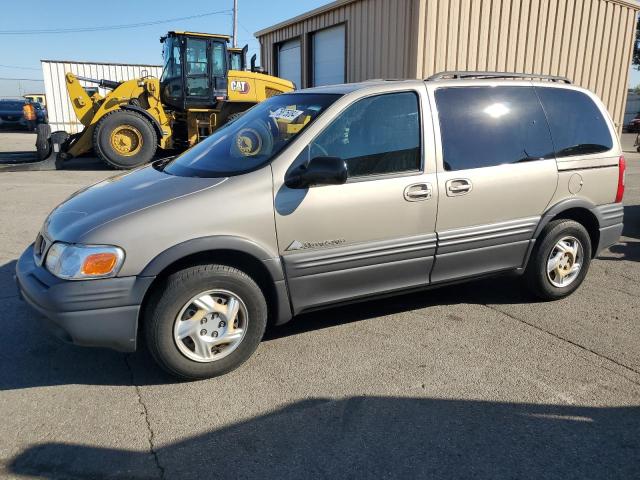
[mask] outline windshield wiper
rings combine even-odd
[[[156,160],[153,164],[154,168],[155,168],[160,171],[164,171],[164,168],[172,161],[177,157],[175,156],[169,156],[171,157],[167,157],[160,159]]]

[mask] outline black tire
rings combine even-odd
[[[52,148],[51,139],[51,127],[47,124],[40,124],[37,126],[36,149],[39,160],[43,160],[48,157],[51,153]]]
[[[238,367],[252,355],[262,339],[267,323],[267,304],[263,293],[254,280],[245,273],[233,267],[215,264],[190,267],[170,275],[164,285],[155,292],[149,302],[144,321],[145,337],[149,350],[159,365],[171,375],[185,379],[201,379],[215,377],[226,373]],[[211,289],[219,289],[231,292],[242,300],[246,308],[247,316],[246,333],[236,348],[223,358],[205,364],[188,358],[179,349],[174,338],[174,325],[181,310],[194,296]]]
[[[543,300],[554,300],[566,297],[572,293],[580,286],[588,272],[591,260],[592,248],[590,236],[584,226],[576,221],[565,219],[559,219],[551,222],[544,228],[537,241],[528,263],[525,273],[525,281],[530,291],[537,297]],[[578,240],[582,248],[581,269],[573,281],[566,286],[560,287],[553,285],[547,274],[547,262],[556,244],[565,236],[573,237]]]
[[[93,146],[96,153],[100,159],[110,166],[117,169],[131,169],[145,164],[151,161],[155,154],[157,147],[157,135],[155,129],[148,120],[138,113],[124,110],[117,110],[108,114],[101,119],[96,126],[93,133]],[[129,155],[124,155],[118,152],[113,146],[111,142],[111,137],[115,129],[124,125],[129,125],[135,128],[141,136],[142,144],[136,153]]]

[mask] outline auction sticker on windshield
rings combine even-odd
[[[270,113],[269,117],[273,118],[287,121],[291,122],[301,115],[301,114],[305,112],[301,110],[291,109],[284,107],[282,107]]]

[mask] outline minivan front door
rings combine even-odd
[[[430,96],[433,108],[437,109],[436,136],[436,149],[438,156],[438,187],[440,191],[437,222],[438,250],[431,278],[431,282],[439,282],[522,266],[530,242],[541,215],[552,198],[557,186],[557,170],[553,146],[544,112],[532,86],[525,84],[510,86],[464,86],[430,87]]]
[[[274,169],[276,224],[279,248],[295,313],[323,305],[391,291],[427,285],[437,241],[434,234],[437,206],[436,179],[431,136],[426,147],[423,132],[432,131],[425,91],[410,90],[365,97],[350,104],[326,126],[293,162],[293,166],[321,156],[339,157],[345,160],[348,168],[348,181],[344,184],[295,189],[284,186],[288,166],[276,165]]]

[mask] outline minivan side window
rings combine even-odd
[[[420,170],[421,162],[421,140],[418,95],[413,92],[401,92],[380,95],[364,98],[347,107],[309,146],[309,158],[320,156],[333,156],[346,160],[349,178],[414,171]]]
[[[613,141],[607,123],[600,110],[589,96],[579,91],[561,88],[543,87],[536,87],[537,92],[543,104],[550,126],[557,157],[591,154],[604,152],[613,148]]]
[[[436,89],[435,96],[441,132],[444,166],[445,170],[452,171],[554,158],[554,151],[548,125],[540,102],[533,87],[519,86],[489,87],[451,87]]]

